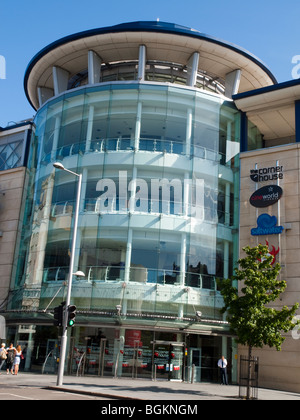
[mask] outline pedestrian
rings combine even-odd
[[[0,373],[1,375],[1,370],[7,358],[5,346],[5,343],[2,343],[0,351]]]
[[[218,365],[219,369],[220,367],[221,379],[221,384],[224,385],[228,385],[227,370],[227,361],[223,355],[220,360],[219,358]]]
[[[19,370],[19,366],[21,361],[22,354],[22,350],[20,345],[18,345],[16,349],[14,360],[13,366],[14,368],[14,374],[17,375]]]
[[[13,376],[14,373],[13,372],[13,366],[15,355],[16,350],[12,343],[11,343],[7,349],[6,350],[7,357],[6,362],[7,375],[9,374],[9,370]]]
[[[21,362],[20,367],[19,367],[21,372],[22,369],[24,372],[25,368],[26,357],[28,345],[26,344],[24,348],[22,349]]]

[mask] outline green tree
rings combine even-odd
[[[290,308],[284,306],[280,309],[275,309],[271,303],[278,299],[281,293],[283,293],[287,286],[285,280],[277,280],[281,267],[279,263],[272,265],[272,257],[267,246],[259,245],[252,248],[248,246],[242,249],[246,253],[246,257],[242,258],[238,261],[239,267],[235,269],[235,274],[232,278],[225,281],[221,291],[224,301],[223,313],[227,312],[227,316],[232,332],[237,338],[237,342],[248,347],[249,351],[248,355],[250,361],[252,356],[252,348],[265,346],[275,347],[277,351],[281,351],[281,346],[285,338],[282,333],[287,332],[293,329],[297,323],[293,322],[294,315],[300,304],[296,303]],[[250,383],[250,371],[251,367],[249,363],[248,370],[248,385],[247,395],[249,398]],[[238,293],[238,289],[232,285],[234,281],[242,282],[240,293]]]

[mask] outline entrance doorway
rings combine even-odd
[[[185,343],[181,342],[159,341],[153,341],[153,379],[163,379],[171,381],[183,381],[184,363],[184,355]]]
[[[189,381],[193,383],[194,382],[201,382],[201,348],[190,348],[189,357],[189,367],[190,365],[189,374]]]
[[[180,333],[175,334],[170,332],[128,329],[122,328],[108,328],[78,327],[75,336],[70,339],[70,352],[68,373],[78,375],[89,375],[113,377],[129,377],[133,379],[146,379],[172,381],[185,381],[197,383],[202,382],[218,382],[218,370],[217,363],[222,353],[222,338]],[[229,346],[226,354],[230,354],[231,350]],[[230,368],[227,372],[230,376]]]

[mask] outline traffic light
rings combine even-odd
[[[67,326],[73,326],[75,322],[76,312],[76,306],[74,305],[69,305],[68,308],[68,317]]]
[[[58,306],[54,308],[54,326],[58,326],[59,327],[63,325],[63,319],[64,305],[63,303]]]

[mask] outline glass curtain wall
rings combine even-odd
[[[71,175],[62,171],[55,171],[52,164],[59,159],[67,169],[83,174],[75,266],[86,274],[85,278],[74,284],[73,297],[78,308],[93,310],[110,310],[121,304],[122,313],[141,313],[168,314],[181,317],[195,314],[195,310],[200,310],[209,318],[219,318],[220,297],[216,280],[231,275],[235,256],[236,240],[232,232],[238,225],[237,205],[238,193],[239,112],[216,95],[195,90],[150,84],[108,84],[65,94],[45,105],[36,115],[36,130],[31,142],[30,175],[22,244],[16,264],[15,288],[40,287],[40,294],[34,304],[44,309],[57,292],[53,305],[63,296],[64,288],[62,283],[67,277],[69,264],[76,182]],[[26,305],[23,298],[13,304]],[[159,286],[164,286],[166,293],[161,293]]]

